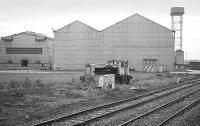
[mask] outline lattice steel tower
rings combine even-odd
[[[175,30],[175,50],[182,50],[182,37],[183,25],[183,21],[184,7],[172,7],[171,10],[170,14],[171,16],[171,28],[174,32]]]

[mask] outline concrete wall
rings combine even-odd
[[[15,66],[20,67],[21,65],[21,60],[28,60],[29,65],[30,64],[32,64],[28,66],[30,66],[34,64],[37,62],[35,61],[39,61],[42,63],[48,64],[50,59],[49,54],[48,41],[53,41],[48,39],[47,39],[43,41],[37,41],[35,40],[36,36],[30,34],[23,32],[25,33],[21,33],[13,35],[13,40],[11,41],[5,41],[1,39],[0,42],[0,62],[1,66],[5,66],[6,62],[7,64],[9,59],[10,60],[14,63],[6,66]],[[42,48],[42,54],[6,54],[6,48]]]
[[[132,16],[111,26],[107,28],[102,31],[98,31],[78,21],[76,21],[54,32],[55,44],[55,55],[54,60],[56,68],[65,69],[83,69],[86,63],[105,63],[106,61],[114,59],[119,60],[128,60],[131,67],[137,69],[135,70],[143,71],[144,67],[143,64],[143,60],[147,58],[150,59],[157,59],[157,65],[162,66],[163,70],[167,70],[172,71],[174,67],[174,39],[173,34],[170,29],[168,29],[142,16],[138,14]]]

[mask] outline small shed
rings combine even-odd
[[[193,61],[189,62],[189,69],[192,70],[200,70],[200,61]]]

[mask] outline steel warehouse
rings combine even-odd
[[[34,69],[42,67],[46,67],[50,68],[51,65],[53,60],[52,53],[52,49],[50,45],[52,45],[53,39],[50,38],[42,34],[41,34],[28,31],[27,32],[23,32],[9,36],[1,37],[0,44],[0,69]]]
[[[55,31],[54,32],[55,45],[54,68],[57,69],[66,69],[79,70],[83,69],[86,63],[103,63],[110,60],[128,60],[131,68],[133,68],[139,71],[148,71],[152,72],[160,70],[165,71],[172,71],[174,68],[174,33],[169,29],[139,14],[135,14],[101,31],[99,31],[79,21],[75,21],[70,24],[63,27]]]

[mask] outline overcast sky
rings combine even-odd
[[[183,17],[183,49],[185,52],[185,59],[200,59],[200,0],[0,0],[0,37],[13,34],[25,31],[32,31],[42,33],[48,36],[53,37],[52,29],[56,30],[74,21],[75,20],[79,20],[93,27],[98,30],[101,30],[115,23],[136,13],[138,13],[166,27],[171,28],[171,22],[170,11],[171,7],[185,7],[185,13]]]

